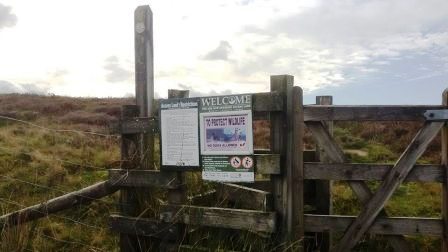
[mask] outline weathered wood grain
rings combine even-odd
[[[33,221],[52,214],[81,205],[86,205],[96,200],[112,194],[118,190],[118,188],[110,183],[110,181],[103,181],[77,191],[72,192],[29,207],[0,216],[0,226],[5,227],[11,227],[23,224],[30,221]]]
[[[111,215],[109,218],[109,225],[111,230],[123,234],[127,234],[134,235],[155,237],[159,239],[168,240],[176,240],[177,227],[169,223],[162,222],[159,220],[154,220],[143,218],[128,217],[124,216],[116,215]]]
[[[109,179],[113,185],[121,187],[157,187],[169,189],[174,189],[178,187],[180,183],[175,172],[163,172],[151,170],[135,170],[113,169],[109,169]]]
[[[284,175],[278,174],[280,175],[271,175],[272,188],[272,192],[274,200],[274,209],[278,215],[279,219],[279,232],[277,236],[280,242],[290,241],[287,231],[287,184]],[[270,113],[270,143],[271,153],[276,153],[284,157],[286,156],[286,143],[287,141],[284,126],[286,122],[286,103],[282,103],[282,113]],[[293,85],[293,76],[285,76],[279,75],[279,76],[270,76],[270,88],[271,92],[275,92],[282,96],[284,101],[286,100],[286,95],[289,86],[290,89]],[[281,165],[281,167],[285,165],[284,160]]]
[[[306,125],[311,131],[315,140],[325,153],[328,162],[333,164],[344,163],[345,159],[343,151],[339,146],[334,140],[328,131],[325,127],[322,122],[306,122]],[[367,204],[372,197],[372,193],[366,183],[362,181],[348,181],[348,183],[351,188],[355,193],[357,197],[363,205]],[[399,235],[391,235],[386,237],[392,246],[396,251],[410,251],[410,247],[403,236]],[[382,211],[380,216],[387,216],[386,212]]]
[[[139,134],[154,133],[159,131],[158,120],[148,117],[135,117],[131,118],[122,118],[119,122],[113,123],[109,126],[109,130],[110,134]]]
[[[267,112],[282,111],[284,106],[284,98],[282,94],[277,92],[268,92],[266,93],[259,93],[253,94],[253,111],[256,112]]]
[[[304,115],[305,121],[425,121],[424,113],[426,110],[441,109],[444,107],[438,105],[428,106],[401,106],[336,106],[306,105],[304,108]]]
[[[406,235],[424,235],[441,236],[443,232],[443,225],[441,219],[433,218],[415,218],[393,217],[385,218],[380,216],[368,230],[368,233],[388,235],[397,235],[401,234]],[[345,231],[350,224],[355,220],[356,216],[314,215],[305,215],[305,230],[311,232],[319,232],[327,230],[338,231]]]
[[[141,153],[142,149],[140,147],[140,134],[123,134],[121,138],[121,159],[120,168],[125,170],[140,166]],[[138,216],[138,202],[136,188],[123,188],[120,191],[119,207],[121,215]],[[125,252],[130,251],[138,246],[139,241],[137,236],[132,235],[122,233],[124,234],[120,234],[120,249]],[[139,107],[136,105],[123,105],[121,113],[121,120],[127,120],[139,116]],[[111,182],[115,184],[115,181]]]
[[[303,221],[304,209],[304,181],[303,158],[303,140],[304,134],[303,101],[303,90],[299,87],[288,87],[287,98],[286,103],[287,107],[286,112],[286,142],[287,146],[286,157],[285,174],[284,174],[287,186],[286,194],[287,206],[287,230],[289,237],[288,237],[298,250],[303,250],[303,244],[297,244],[297,242],[303,240],[304,234],[304,225]]]
[[[384,205],[390,198],[394,192],[401,184],[407,176],[417,160],[423,153],[427,147],[444,125],[444,122],[432,122],[430,123],[425,123],[424,127],[418,132],[416,136],[397,162],[394,167],[390,170],[388,174],[374,195],[365,206],[359,215],[346,231],[335,251],[347,251],[354,247],[373,223],[378,215],[384,207]]]
[[[236,204],[240,208],[245,209],[265,211],[271,211],[273,207],[272,204],[272,197],[271,193],[260,190],[255,189],[248,187],[234,184],[226,183],[219,183],[216,187],[216,195],[219,201],[223,200],[230,201]]]
[[[332,180],[318,180],[314,182],[315,195],[314,199],[316,211],[317,214],[323,214],[328,215],[332,214],[332,203],[331,194]],[[332,236],[331,232],[325,232],[316,235],[316,239],[315,243],[316,248],[319,248],[321,252],[327,252],[330,250],[332,241]],[[316,96],[316,105],[333,105],[333,96]],[[321,162],[326,163],[331,162],[325,154],[324,149],[317,144],[316,147],[316,153],[317,159]],[[324,121],[323,124],[327,129],[330,135],[333,136],[333,121]]]
[[[276,154],[259,154],[255,155],[255,172],[258,174],[268,174],[266,175],[273,174],[279,174],[281,173],[280,160],[280,155]]]
[[[260,190],[267,192],[271,192],[272,191],[272,187],[271,180],[269,179],[256,179],[254,183],[240,183],[240,184],[245,186],[248,187]]]
[[[389,171],[393,168],[394,164],[355,164],[357,163],[342,164],[307,163],[304,164],[305,170],[305,179],[322,180],[344,180],[367,181],[383,180]],[[406,178],[404,182],[436,182],[443,183],[444,179],[444,168],[440,165],[415,165],[412,170]]]
[[[211,227],[235,229],[240,230],[248,230],[258,232],[266,232],[271,233],[276,231],[276,212],[267,212],[251,210],[236,209],[207,207],[203,207],[180,205],[166,205],[162,207],[161,214],[161,220],[167,222],[178,222],[190,225],[198,225]]]

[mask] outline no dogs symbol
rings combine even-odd
[[[247,169],[252,168],[254,163],[252,157],[249,157],[247,156],[243,158],[242,163],[243,167]]]

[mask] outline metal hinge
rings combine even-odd
[[[448,109],[443,109],[441,110],[427,110],[424,114],[425,117],[427,121],[448,121]]]

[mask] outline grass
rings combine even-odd
[[[74,190],[82,188],[107,178],[106,169],[119,167],[119,138],[94,136],[78,133],[65,133],[49,131],[27,126],[20,123],[0,119],[0,210],[5,213],[38,203]],[[110,232],[107,226],[109,215],[117,211],[117,194],[92,203],[88,206],[78,207],[20,227],[9,229],[3,229],[0,238],[0,251],[118,251],[118,236]],[[132,103],[131,99],[94,99],[28,95],[0,95],[0,115],[12,117],[57,129],[71,129],[83,131],[107,132],[106,125],[111,121],[117,120],[121,105]],[[394,163],[421,125],[414,123],[345,123],[335,123],[334,132],[335,138],[344,149],[361,151],[367,155],[358,155],[354,152],[347,153],[348,161],[362,163]],[[433,183],[406,183],[400,187],[385,207],[390,216],[440,217],[441,207],[441,185]],[[194,227],[184,242],[194,247],[207,247],[212,250],[269,251],[276,249],[273,243],[250,232],[237,232],[228,230],[200,229]],[[346,183],[335,181],[332,193],[335,214],[357,215],[362,207]],[[259,121],[254,126],[254,145],[258,148],[269,148],[269,121]],[[187,190],[189,196],[206,192],[214,186],[210,183],[203,183],[199,173],[188,173],[187,178],[188,183]],[[356,247],[358,251],[391,251],[389,245],[379,236],[370,236]],[[429,237],[408,237],[416,251],[433,251],[440,249],[440,240]],[[440,163],[440,143],[437,138],[418,163]],[[155,191],[150,205],[145,206],[145,216],[155,217],[158,215],[158,204],[167,197],[165,191]],[[314,146],[311,134],[307,132],[305,138],[305,147],[309,149]],[[374,190],[379,186],[378,182],[371,182],[368,186]]]

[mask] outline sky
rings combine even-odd
[[[280,74],[294,75],[296,85],[303,88],[305,103],[314,103],[316,95],[333,95],[335,104],[440,104],[442,91],[448,87],[448,0],[375,0],[371,1],[351,0],[157,0],[150,1],[62,0],[0,0],[0,93],[30,93],[100,97],[121,97],[134,95],[134,39],[133,16],[135,8],[140,5],[150,5],[154,16],[155,91],[157,97],[166,97],[168,89],[190,89],[192,96],[263,92],[269,91],[269,76]]]

